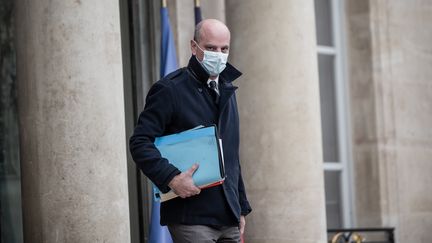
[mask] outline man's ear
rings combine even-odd
[[[194,55],[196,55],[197,50],[197,46],[195,45],[197,45],[195,41],[193,40],[191,40],[190,43],[191,49],[191,53]]]

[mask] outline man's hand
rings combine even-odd
[[[240,235],[243,235],[245,228],[246,223],[245,218],[245,216],[241,215],[240,218],[239,228],[240,230]]]
[[[193,181],[192,176],[199,166],[198,164],[194,164],[190,169],[175,176],[168,185],[174,192],[177,195],[182,198],[185,198],[193,196],[199,194],[201,190],[196,186],[195,185]]]

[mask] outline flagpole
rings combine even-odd
[[[201,23],[202,18],[200,4],[200,0],[194,0],[194,5],[196,6],[194,6],[195,22],[196,26],[200,21]]]
[[[162,6],[163,8],[167,7],[167,1],[166,0],[162,0]]]

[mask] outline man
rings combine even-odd
[[[252,211],[248,202],[241,174],[239,159],[239,121],[235,92],[237,88],[230,83],[242,74],[227,62],[230,40],[230,32],[224,23],[214,19],[207,19],[199,23],[196,28],[194,38],[190,43],[192,54],[187,67],[178,70],[168,75],[153,85],[146,98],[146,104],[130,141],[130,150],[137,165],[150,180],[164,193],[172,190],[180,197],[161,203],[161,225],[167,225],[174,242],[239,242],[245,226],[245,216]],[[219,135],[222,140],[226,174],[226,179],[222,185],[201,190],[193,184],[192,175],[199,167],[199,162],[187,171],[181,172],[166,159],[161,157],[159,152],[153,144],[155,137],[176,133],[202,125],[206,126],[216,124],[218,129]]]

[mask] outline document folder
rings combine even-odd
[[[206,127],[200,126],[193,129],[170,135],[159,137],[156,138],[154,144],[160,152],[162,156],[181,171],[183,172],[189,169],[193,164],[198,163],[199,165],[193,176],[193,180],[195,184],[202,189],[222,184],[225,176],[222,147],[221,141],[218,137],[216,126],[212,126]],[[177,197],[175,193],[171,191],[163,194],[154,186],[154,195],[157,200],[164,201]]]

